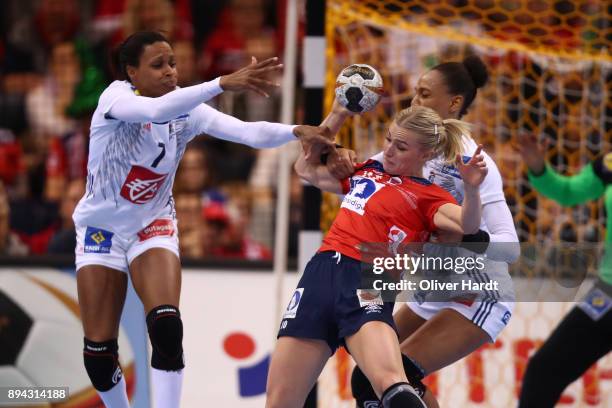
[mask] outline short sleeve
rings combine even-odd
[[[432,184],[429,188],[427,194],[423,194],[420,200],[419,205],[425,217],[429,231],[434,232],[436,228],[434,221],[434,217],[438,210],[442,205],[450,203],[459,205],[452,195],[442,188]]]

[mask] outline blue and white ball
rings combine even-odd
[[[382,78],[376,69],[369,65],[365,64],[352,64],[341,71],[337,78],[335,92],[336,98],[341,105],[351,111],[357,113],[361,113],[372,110],[378,103],[383,92],[383,83]]]

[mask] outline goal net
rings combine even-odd
[[[381,150],[384,132],[393,115],[410,104],[416,80],[424,71],[443,61],[460,61],[470,53],[480,56],[489,69],[489,82],[479,93],[464,120],[473,124],[473,137],[484,146],[501,171],[507,202],[512,212],[521,242],[600,242],[605,235],[605,214],[602,200],[566,209],[540,196],[530,187],[522,160],[511,147],[521,132],[533,133],[550,142],[545,158],[561,173],[572,174],[601,153],[610,151],[612,136],[612,103],[611,10],[605,1],[586,1],[414,0],[327,0],[326,18],[327,64],[325,95],[326,112],[332,107],[336,74],[351,63],[367,63],[378,69],[384,80],[386,94],[375,111],[353,118],[349,126],[343,128],[339,137],[342,144],[355,149],[362,160]],[[516,406],[515,398],[527,358],[547,336],[571,305],[559,303],[519,304],[510,323],[499,342],[444,370],[432,380],[443,405],[456,406],[503,407]],[[602,406],[612,406],[612,393],[605,392],[610,370],[595,367],[566,393],[562,402],[568,406],[591,406],[598,398]],[[320,400],[322,407],[351,406],[343,373],[350,370],[350,358],[343,355],[330,362],[321,381]],[[321,228],[326,231],[335,216],[340,203],[335,195],[324,195]]]

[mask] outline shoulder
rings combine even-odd
[[[130,95],[135,95],[134,92],[135,88],[127,81],[119,81],[115,80],[101,93],[99,100],[99,105],[103,105],[111,103],[121,96]]]
[[[378,170],[382,172],[384,172],[383,166],[382,163],[377,160],[369,159],[365,161],[355,165],[355,171],[370,169]]]
[[[436,184],[429,181],[429,180],[419,177],[402,177],[403,181],[401,185],[402,190],[406,191],[411,195],[416,195],[418,199],[421,203],[427,203],[433,201],[446,201],[456,203],[455,199],[448,191]]]
[[[434,200],[439,201],[445,201],[453,203],[457,203],[456,199],[446,190],[440,186],[433,183],[428,182],[430,185],[423,185],[422,192],[423,190],[423,197],[428,201]]]

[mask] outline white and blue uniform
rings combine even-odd
[[[188,142],[198,135],[203,134],[259,148],[279,146],[295,139],[293,126],[266,122],[243,122],[203,104],[223,91],[217,80],[176,90],[158,98],[141,97],[128,81],[114,81],[101,95],[91,125],[86,193],[77,205],[73,217],[77,232],[76,261],[77,269],[88,264],[102,265],[124,271],[135,257],[152,247],[166,248],[178,255],[178,242],[172,190],[175,174]]]
[[[419,316],[427,320],[443,309],[448,308],[455,310],[487,332],[493,341],[507,324],[512,314],[513,308],[511,281],[508,272],[508,263],[514,262],[519,255],[518,239],[511,214],[505,200],[502,178],[495,163],[486,153],[482,152],[489,172],[479,188],[482,207],[481,229],[489,233],[491,245],[487,251],[488,259],[485,263],[485,268],[475,280],[488,281],[492,274],[496,280],[506,282],[499,285],[505,287],[503,293],[491,293],[484,301],[464,302],[427,301],[421,302],[407,302],[406,305]],[[443,158],[439,157],[427,162],[423,169],[423,177],[445,189],[461,204],[464,197],[464,185],[457,168],[446,163]],[[471,152],[463,157],[464,161],[469,160],[478,147],[472,138],[463,136],[464,152]],[[382,152],[372,158],[382,162]],[[505,243],[497,245],[493,243]]]

